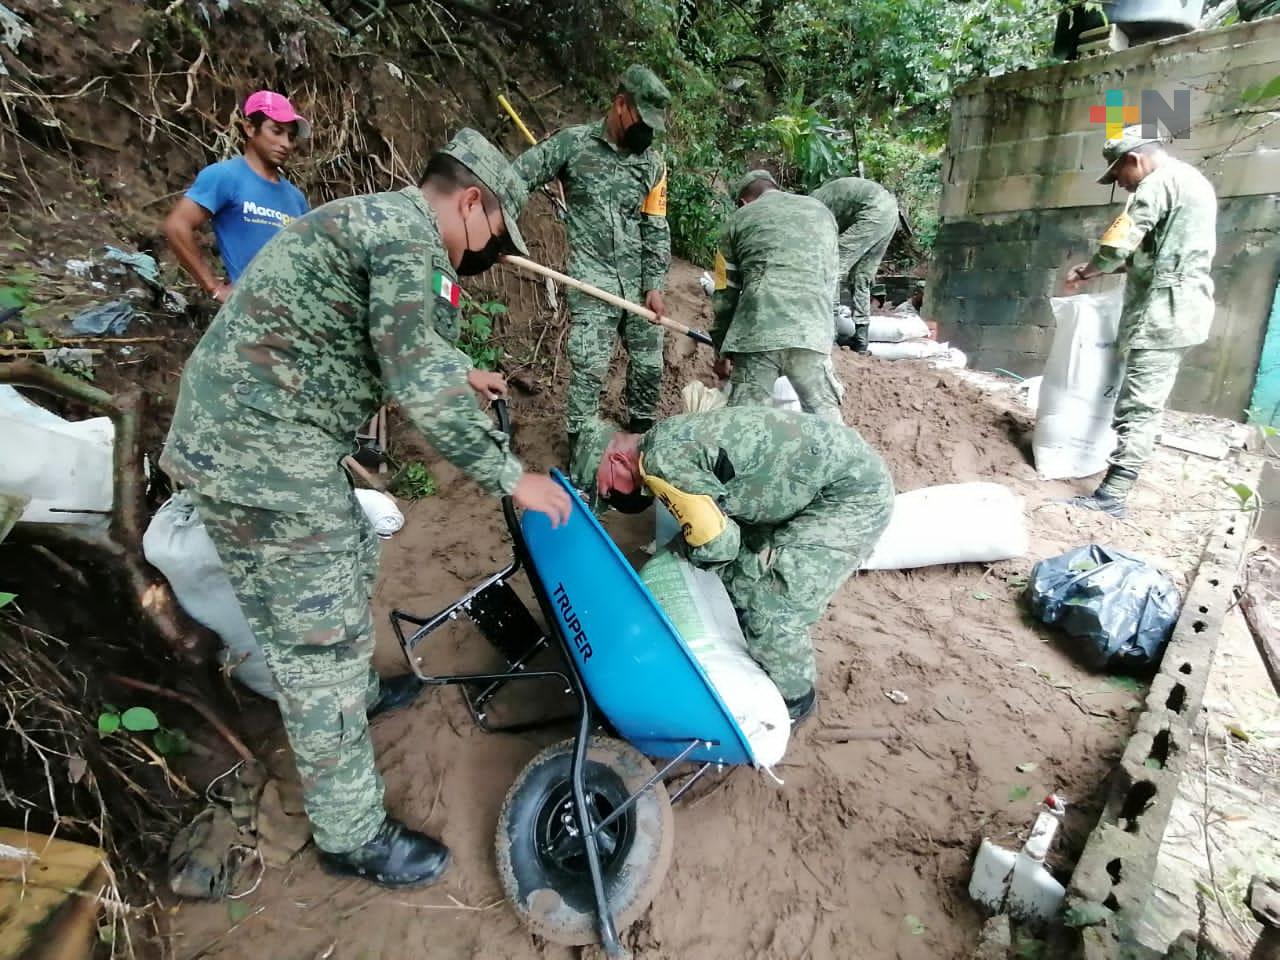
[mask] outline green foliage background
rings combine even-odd
[[[726,184],[749,165],[765,164],[791,189],[810,190],[831,177],[861,172],[893,190],[917,230],[915,253],[927,252],[936,233],[941,153],[948,131],[951,90],[969,79],[1047,63],[1060,0],[622,0],[612,6],[575,0],[511,1],[511,6],[544,23],[547,53],[560,61],[573,83],[605,103],[617,74],[628,62],[644,62],[665,80],[675,97],[664,144],[670,164],[670,215],[675,253],[706,266],[713,255],[716,229],[725,211]]]

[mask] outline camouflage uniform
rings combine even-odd
[[[822,615],[832,596],[866,559],[889,520],[895,490],[884,462],[853,429],[808,415],[750,405],[682,415],[660,422],[641,440],[641,469],[647,486],[668,505],[681,524],[691,561],[716,570],[737,608],[750,653],[763,666],[786,699],[801,696],[812,687],[817,673],[809,630]]]
[[[670,253],[670,233],[666,218],[666,166],[652,147],[639,154],[626,153],[608,139],[603,121],[566,128],[525,152],[513,165],[530,192],[558,177],[564,186],[567,206],[568,272],[575,278],[633,302],[642,302],[646,293],[664,288]],[[627,399],[629,418],[646,426],[656,418],[663,368],[662,327],[571,289],[565,294],[572,318],[567,347],[571,378],[566,399],[566,428],[573,435],[596,410],[620,330],[628,352]],[[624,87],[633,81],[642,85],[643,93],[631,92],[640,106],[669,103],[670,94],[653,73],[633,66],[623,77]]]
[[[891,193],[875,182],[857,177],[846,177],[831,181],[813,192],[812,196],[822,202],[834,215],[839,229],[837,286],[834,299],[839,300],[839,283],[847,283],[851,296],[850,306],[855,324],[866,324],[870,315],[870,289],[881,261],[897,228],[899,216],[897,202]]]
[[[1171,157],[1141,180],[1124,211],[1105,232],[1091,264],[1102,273],[1126,269],[1126,285],[1117,343],[1126,360],[1126,371],[1115,408],[1114,423],[1119,443],[1109,459],[1112,465],[1135,473],[1152,454],[1165,404],[1172,389],[1186,349],[1207,339],[1214,313],[1213,283],[1210,274],[1216,239],[1216,198],[1213,188],[1197,169]],[[1108,493],[1123,495],[1133,483],[1133,477],[1108,475],[1106,485]]]
[[[377,692],[370,662],[374,639],[369,603],[377,568],[377,546],[340,464],[357,429],[388,399],[393,399],[437,450],[492,494],[512,493],[523,471],[501,434],[480,410],[466,379],[472,364],[446,340],[455,333],[456,275],[439,236],[435,215],[418,187],[333,201],[282,229],[258,254],[188,360],[161,465],[175,482],[189,489],[275,677],[282,716],[303,782],[305,802],[318,848],[333,853],[352,851],[370,840],[384,821],[381,787],[363,714]],[[499,195],[510,231],[521,192],[499,154],[473,131],[464,131],[446,150],[491,184],[505,172]]]
[[[718,352],[733,359],[729,405],[769,403],[776,377],[788,376],[805,410],[841,423],[840,388],[829,363],[834,334],[831,294],[836,274],[836,223],[827,209],[814,199],[773,189],[731,213],[721,233],[716,269],[716,289],[712,301],[714,320],[711,335]]]

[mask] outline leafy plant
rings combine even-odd
[[[476,368],[484,370],[495,370],[502,355],[502,347],[492,341],[496,319],[507,312],[507,307],[502,303],[495,301],[480,303],[469,301],[463,310],[457,346],[469,357]]]
[[[153,745],[157,753],[169,755],[187,752],[190,748],[189,740],[183,731],[162,726],[156,714],[150,708],[139,706],[131,707],[121,711],[107,703],[99,715],[97,725],[101,736],[109,736],[122,729],[132,733],[153,733]]]
[[[438,491],[438,486],[425,464],[418,460],[407,464],[397,473],[390,486],[391,492],[400,498],[413,501],[432,496]]]
[[[10,592],[0,592],[0,608],[7,606],[15,600],[17,595]]]
[[[32,302],[31,289],[37,279],[37,275],[28,271],[20,271],[9,274],[6,278],[6,283],[0,286],[0,309],[19,308],[24,308]]]
[[[26,342],[32,347],[36,349],[51,349],[56,347],[56,341],[45,333],[41,328],[34,326],[24,326],[23,331]]]

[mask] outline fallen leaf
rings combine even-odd
[[[133,707],[126,710],[121,718],[122,723],[126,730],[134,732],[144,732],[158,729],[159,725],[158,719],[153,711],[145,707]]]
[[[1246,743],[1251,741],[1251,736],[1239,726],[1235,724],[1228,724],[1226,728],[1229,734],[1236,739]]]
[[[975,591],[972,595],[975,600],[983,601],[991,599],[991,595],[987,593],[980,591]]]
[[[905,915],[904,922],[909,932],[915,936],[922,936],[926,930],[925,926],[921,920],[915,915]]]
[[[101,713],[98,718],[98,729],[100,733],[106,735],[114,732],[119,729],[122,721],[118,713]]]
[[[232,924],[237,924],[243,921],[250,913],[250,906],[246,901],[240,900],[232,900],[227,902],[228,916]]]
[[[1137,680],[1131,677],[1123,676],[1110,676],[1105,679],[1105,683],[1114,688],[1136,694],[1140,692],[1141,686]]]
[[[87,769],[87,762],[81,757],[77,755],[71,755],[68,759],[68,779],[73,784],[79,783],[84,776]]]
[[[1009,802],[1015,802],[1026,798],[1030,792],[1030,787],[1021,785],[1012,787],[1009,792],[1008,796]]]
[[[1038,764],[1034,762],[1025,762],[1017,765],[1015,769],[1021,773],[1029,773],[1034,771],[1038,768]]]

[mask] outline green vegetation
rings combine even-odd
[[[496,319],[507,312],[507,308],[503,303],[495,301],[480,303],[468,300],[463,308],[457,346],[470,358],[477,369],[486,370],[495,370],[502,355],[502,347],[491,340]]]
[[[948,130],[951,90],[970,79],[1046,63],[1060,0],[971,0],[949,3],[927,0],[626,0],[611,8],[576,0],[535,3],[528,0],[515,5],[547,24],[548,56],[564,65],[573,82],[603,104],[611,95],[613,79],[628,62],[645,62],[663,77],[675,96],[664,146],[669,162],[669,213],[675,253],[706,266],[711,261],[727,183],[750,165],[769,165],[789,189],[808,190],[835,176],[861,173],[893,190],[916,230],[915,244],[927,252],[936,232],[940,158]]]
[[[412,501],[432,496],[438,491],[438,485],[424,463],[415,461],[407,464],[400,469],[390,485],[390,490],[395,496]]]

